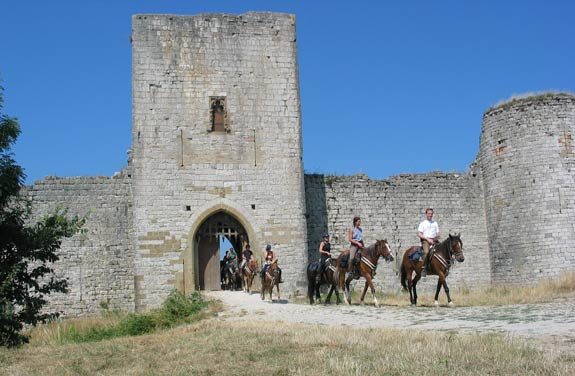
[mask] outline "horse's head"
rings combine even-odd
[[[456,261],[461,262],[465,261],[464,260],[463,247],[462,241],[460,237],[460,234],[457,234],[453,235],[449,234],[448,249],[451,255],[455,257]]]
[[[376,248],[378,256],[382,256],[385,260],[389,262],[394,260],[391,250],[388,243],[386,239],[382,240],[376,240]]]
[[[256,260],[252,257],[249,261],[247,267],[248,265],[249,272],[254,275],[258,272],[258,266]]]

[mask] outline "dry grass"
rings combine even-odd
[[[419,333],[409,330],[366,330],[317,326],[247,322],[242,323],[228,323],[213,319],[149,335],[114,339],[100,342],[46,346],[38,343],[15,350],[0,349],[0,375],[155,375],[159,374],[184,375],[361,375],[369,374],[386,375],[444,375],[448,374],[467,375],[563,375],[575,373],[575,357],[561,357],[552,361],[524,343],[497,335],[466,335],[447,332],[431,332]]]
[[[566,273],[559,278],[551,280],[543,280],[536,284],[527,286],[494,286],[484,289],[472,290],[468,288],[450,289],[451,297],[454,303],[458,306],[492,306],[534,303],[543,303],[575,296],[575,273]],[[376,293],[379,303],[391,306],[410,306],[408,291],[402,291],[397,293]],[[425,292],[420,288],[418,292],[418,305],[425,306],[432,306],[434,302],[434,293]],[[364,284],[362,279],[352,294],[352,303],[358,303]],[[293,302],[304,304],[308,303],[307,297],[299,296]],[[439,296],[440,303],[448,303],[443,288]],[[366,304],[371,304],[372,300],[371,292],[367,292],[365,299]],[[335,304],[335,293],[330,301]],[[431,276],[432,281],[436,281],[437,277]],[[322,293],[322,299],[326,298],[326,293]]]

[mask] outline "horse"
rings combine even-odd
[[[251,287],[255,276],[258,272],[258,268],[256,260],[252,257],[240,271],[242,279],[242,284],[244,292],[249,294],[251,291]]]
[[[277,293],[277,300],[280,301],[280,293],[279,284],[281,280],[281,272],[277,264],[277,260],[274,260],[268,268],[266,272],[263,276],[261,283],[261,300],[264,300],[266,291],[269,291],[270,301],[273,301],[272,296],[272,291],[275,284]]]
[[[309,264],[307,268],[308,290],[308,296],[310,304],[314,304],[314,292],[318,303],[320,300],[320,286],[323,284],[330,284],[331,286],[325,301],[326,303],[331,301],[331,294],[335,291],[337,300],[337,304],[341,303],[338,286],[337,285],[338,281],[336,277],[336,273],[337,269],[333,266],[335,259],[331,258],[326,261],[326,269],[322,274],[320,261],[316,261]]]
[[[225,267],[223,281],[223,285],[226,290],[231,290],[236,291],[241,285],[241,277],[237,263],[233,263]]]
[[[442,285],[447,296],[449,306],[453,305],[446,281],[446,278],[449,273],[450,267],[454,264],[453,260],[460,262],[464,262],[463,246],[460,234],[450,235],[443,241],[435,245],[435,249],[431,257],[429,274],[438,276],[438,280],[434,304],[439,306],[438,299],[439,293]],[[410,301],[413,307],[417,304],[417,293],[416,286],[421,277],[421,273],[424,266],[424,261],[418,260],[412,261],[408,258],[419,249],[419,246],[412,246],[404,252],[401,267],[401,284],[404,290],[409,290],[410,296]],[[413,272],[417,273],[412,280]]]
[[[366,281],[365,286],[359,304],[364,305],[364,299],[369,286],[373,296],[374,305],[378,308],[378,302],[375,295],[375,289],[372,281],[379,258],[382,257],[389,262],[394,260],[391,250],[388,244],[387,240],[376,240],[376,242],[370,246],[361,250],[361,259],[357,266],[358,274],[352,273],[346,278],[347,267],[342,265],[343,260],[345,265],[345,258],[349,259],[349,250],[342,251],[336,261],[338,273],[338,286],[344,290],[346,304],[351,304],[351,295],[349,289],[349,285],[352,279],[358,279],[362,276]],[[353,260],[348,260],[348,262],[353,262]]]

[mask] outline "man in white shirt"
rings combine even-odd
[[[430,247],[438,241],[439,237],[439,228],[437,222],[433,220],[433,208],[427,208],[425,214],[426,212],[426,220],[422,221],[419,225],[417,234],[421,241],[423,252],[424,267],[422,273],[424,277],[427,275],[426,270],[428,262],[427,258],[429,251]]]

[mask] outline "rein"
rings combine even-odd
[[[374,272],[377,266],[377,262],[380,256],[379,253],[374,253],[376,249],[377,242],[372,245],[366,248],[365,250],[367,254],[367,256],[371,258],[375,258],[375,262],[374,262],[368,258],[362,255],[361,260],[364,264],[365,264],[371,269],[372,273]],[[383,252],[381,252],[381,257],[386,258],[383,254]]]
[[[453,261],[456,257],[451,240],[451,238],[447,238],[447,239],[440,243],[436,248],[438,248],[433,255],[448,271],[451,266],[455,264]],[[440,255],[440,251],[439,247],[446,248],[446,253],[447,259]]]

